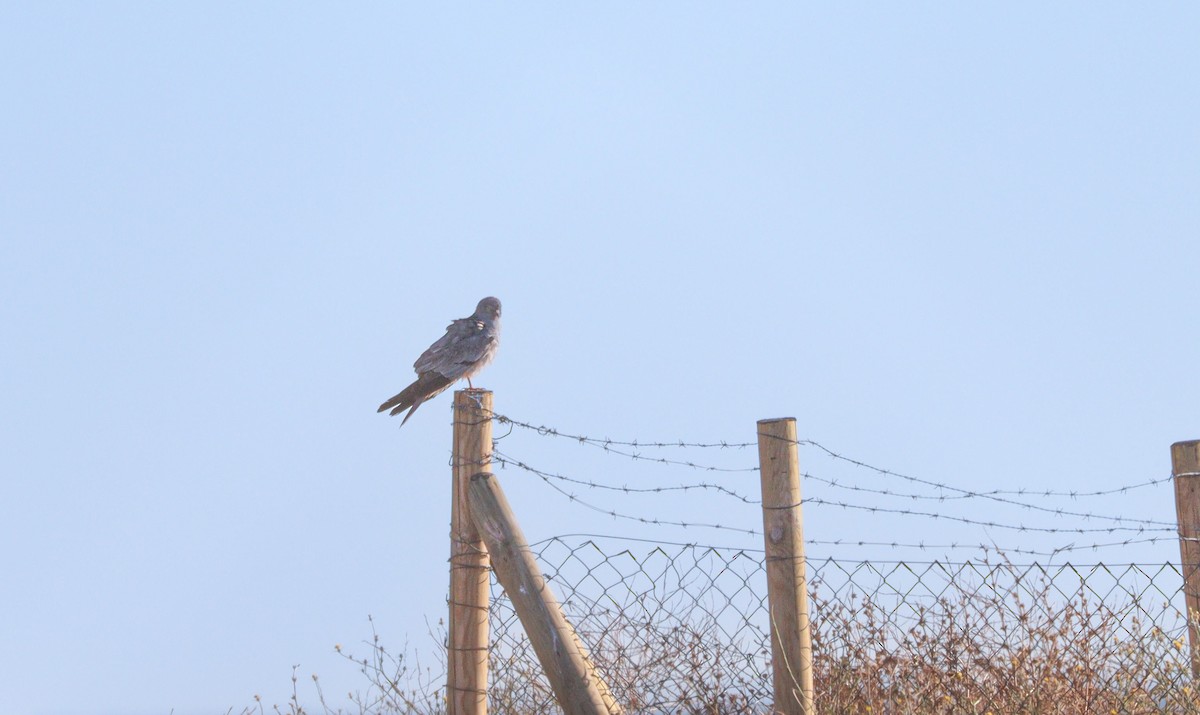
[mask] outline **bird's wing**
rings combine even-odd
[[[426,372],[402,391],[379,406],[378,411],[382,412],[390,410],[390,415],[395,415],[408,408],[409,412],[402,423],[402,426],[421,403],[435,396],[450,386],[453,380],[431,372]]]
[[[493,338],[489,335],[484,321],[472,317],[454,320],[447,328],[447,333],[427,349],[414,364],[414,369],[420,376],[431,371],[448,378],[457,379],[461,377],[478,361],[486,354],[487,349]]]

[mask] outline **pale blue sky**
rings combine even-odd
[[[17,715],[201,714],[287,698],[292,663],[337,694],[364,683],[331,649],[367,637],[372,613],[386,642],[431,650],[425,627],[444,613],[450,395],[424,406],[402,431],[373,408],[412,379],[411,362],[447,325],[491,293],[504,301],[504,341],[497,361],[476,383],[494,390],[498,410],[532,422],[613,438],[753,441],[755,419],[794,414],[802,434],[862,460],[966,488],[1102,489],[1166,476],[1170,442],[1200,438],[1197,265],[1200,257],[1200,11],[1188,4],[819,5],[773,4],[529,5],[2,3],[0,9],[0,454],[0,711]],[[805,521],[812,540],[872,535],[1037,548],[1103,539],[1007,532],[811,507]],[[502,472],[530,539],[576,530],[755,545],[734,535],[641,530],[574,507],[528,474]],[[582,447],[516,433],[505,448],[544,469],[611,481],[708,479],[685,469],[650,475]],[[756,513],[696,499],[623,501],[591,494],[599,504],[681,520],[759,520]],[[1164,484],[1115,499],[1061,503],[1066,508],[1171,520],[1171,488]],[[1082,560],[1168,560],[1178,556],[1171,539],[1153,545],[1083,554]],[[895,487],[804,450],[805,467],[846,480]],[[1037,517],[984,505],[953,512],[1033,523]],[[889,550],[824,550],[818,556],[890,558]],[[721,477],[754,492],[755,475]],[[719,456],[752,467],[753,451]],[[809,484],[806,494],[851,499]]]

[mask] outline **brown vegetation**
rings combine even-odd
[[[815,703],[821,715],[961,715],[1123,715],[1200,713],[1200,699],[1192,686],[1185,627],[1176,605],[1178,572],[1172,567],[1045,567],[983,562],[967,564],[814,564],[812,584]],[[622,595],[609,583],[598,598],[586,601],[576,592],[564,604],[603,675],[628,712],[705,714],[768,713],[771,694],[770,657],[761,597],[753,596],[733,609],[717,581],[707,581],[696,594],[681,582],[666,587],[660,573],[642,588],[626,578]],[[433,668],[421,668],[409,653],[393,654],[373,634],[365,657],[344,654],[364,673],[367,688],[336,709],[320,697],[320,713],[436,714],[444,712],[444,658]],[[493,608],[493,642],[489,703],[493,714],[558,713],[548,686],[506,600],[498,597]],[[283,713],[305,712],[295,697]],[[750,583],[745,574],[736,574],[736,583]]]

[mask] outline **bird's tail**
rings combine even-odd
[[[377,412],[382,412],[390,410],[390,415],[394,416],[407,409],[409,410],[402,421],[401,426],[412,416],[421,403],[435,396],[449,387],[455,381],[435,372],[428,372],[420,375],[417,380],[396,395],[390,398],[380,405]]]

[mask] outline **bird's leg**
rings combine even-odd
[[[469,390],[473,390],[474,389],[470,379],[470,377],[467,377],[469,388]]]

